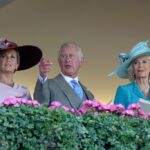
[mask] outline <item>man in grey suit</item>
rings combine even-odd
[[[40,103],[44,104],[49,105],[54,101],[58,101],[62,103],[62,105],[64,105],[75,109],[79,109],[81,105],[84,100],[93,100],[94,98],[93,94],[89,91],[87,89],[78,79],[78,73],[81,66],[84,60],[83,54],[81,49],[76,43],[72,42],[67,42],[62,45],[58,53],[58,61],[60,68],[61,71],[55,78],[51,79],[47,79],[47,74],[52,68],[52,64],[51,60],[46,60],[42,58],[39,65],[39,70],[40,74],[35,87],[34,95],[34,99],[38,100]],[[76,82],[78,87],[76,88],[81,92],[76,92],[75,88],[73,84],[72,80]]]

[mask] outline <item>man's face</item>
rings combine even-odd
[[[65,75],[69,76],[73,78],[77,76],[78,74],[79,69],[82,63],[83,63],[83,59],[79,54],[78,49],[77,51],[76,47],[72,46],[68,46],[66,47],[62,50],[58,59],[59,64],[61,69],[61,72]]]

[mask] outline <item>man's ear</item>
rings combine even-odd
[[[80,62],[81,62],[82,65],[84,62],[84,58],[82,58]]]

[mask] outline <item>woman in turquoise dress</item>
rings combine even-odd
[[[150,101],[150,87],[149,83],[150,73],[150,53],[149,40],[144,41],[140,42],[134,46],[131,50],[129,54],[122,53],[121,52],[119,56],[120,62],[121,63],[118,69],[114,71],[110,74],[108,75],[113,75],[115,74],[124,79],[129,79],[130,81],[130,83],[125,85],[122,85],[118,86],[117,90],[115,95],[114,104],[121,104],[127,109],[130,104],[138,103],[140,99],[144,99],[145,100]]]

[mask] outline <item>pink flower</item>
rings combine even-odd
[[[82,103],[82,104],[87,106],[94,107],[95,108],[100,106],[101,104],[99,101],[95,100],[87,100]]]
[[[80,109],[76,111],[76,114],[81,115],[85,114],[91,109],[89,107],[85,105],[85,107],[83,104],[83,107],[82,105]]]
[[[139,109],[136,114],[137,116],[137,117],[141,118],[148,119],[148,114],[146,113],[141,109]]]
[[[33,105],[33,104],[32,100],[29,100],[25,103],[28,105]]]
[[[111,105],[111,107],[110,111],[113,112],[114,112],[119,115],[120,114],[125,110],[124,106],[121,104],[117,104],[119,105],[113,105],[115,106]]]
[[[51,103],[51,106],[55,106],[59,107],[61,104],[59,101],[55,101]]]
[[[40,104],[38,101],[34,100],[32,100],[33,107],[34,106],[39,106]]]
[[[70,108],[65,106],[62,106],[60,107],[66,111],[70,111]]]
[[[55,101],[51,103],[51,106],[56,106],[57,107],[61,106],[61,103],[59,101]]]
[[[93,107],[98,107],[102,105],[99,101],[94,100],[92,104]]]
[[[75,110],[73,108],[65,106],[62,106],[60,107],[66,111],[71,112],[73,114],[75,114]]]
[[[116,111],[117,109],[116,105],[112,104],[108,105],[108,110],[112,112]]]
[[[122,112],[122,115],[129,116],[134,116],[134,111],[132,110],[126,110]]]
[[[23,104],[27,104],[28,99],[27,101],[27,99],[21,99],[21,103]]]
[[[99,107],[97,109],[97,111],[101,112],[109,110],[108,109],[108,105],[104,105],[103,104],[99,105]]]
[[[10,102],[8,100],[4,100],[3,103],[3,105],[8,106],[10,105]]]
[[[147,114],[148,119],[150,119],[150,113]]]
[[[54,109],[58,108],[55,106],[49,106],[48,108],[53,110]]]
[[[117,110],[120,111],[124,111],[125,109],[123,105],[121,104],[117,104],[119,105],[116,105]]]
[[[129,110],[134,110],[132,109],[138,110],[136,109],[141,109],[141,107],[139,103],[133,103],[135,104],[130,104],[128,107]]]
[[[17,100],[12,98],[8,98],[4,100],[3,104],[7,106],[12,105],[13,105],[17,104]]]
[[[56,109],[56,108],[61,106],[61,103],[58,101],[54,101],[54,103],[53,101],[49,107],[51,109]]]
[[[93,102],[92,100],[86,100],[84,101],[83,101],[82,105],[91,106],[92,106]]]

